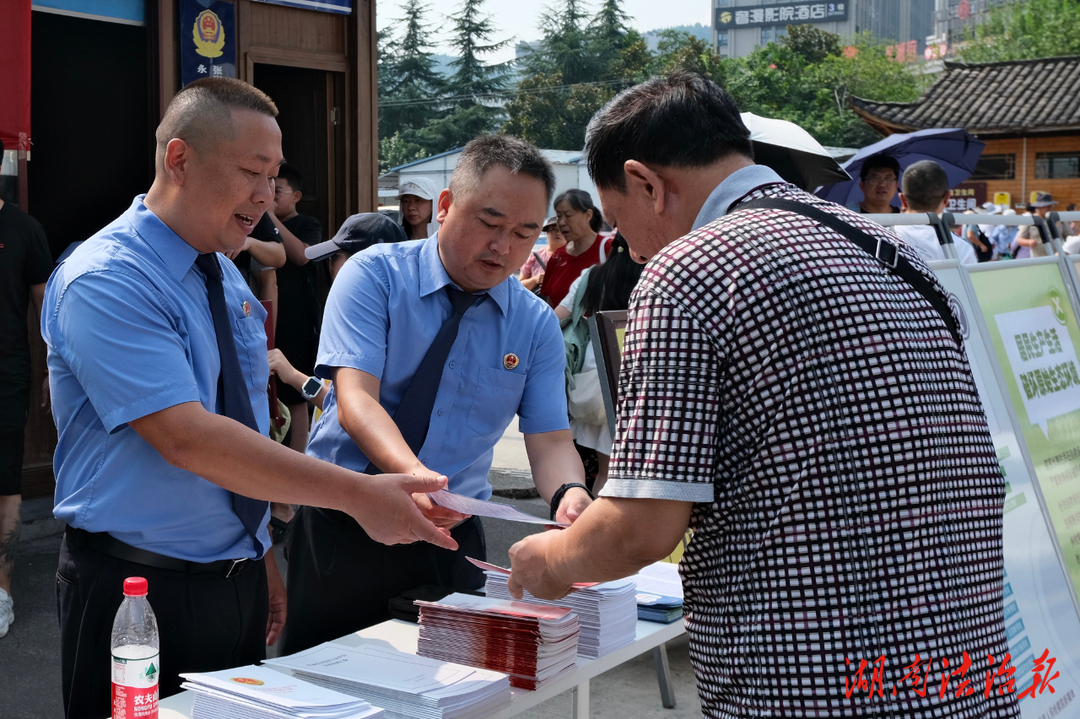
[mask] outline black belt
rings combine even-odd
[[[90,550],[122,560],[155,568],[195,575],[218,575],[224,578],[230,578],[235,576],[248,566],[260,560],[246,558],[231,560],[227,559],[206,563],[193,562],[170,557],[134,547],[123,542],[106,533],[91,533],[81,529],[69,526],[65,529],[68,541],[78,548]]]

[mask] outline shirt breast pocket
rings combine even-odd
[[[266,338],[262,323],[254,317],[245,317],[236,320],[235,339],[238,357],[242,369],[247,377],[249,389],[266,392],[269,376],[266,343]]]
[[[481,436],[495,438],[501,436],[517,411],[521,401],[526,379],[526,375],[488,367],[479,367],[472,404],[467,419],[467,426]]]

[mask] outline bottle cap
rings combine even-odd
[[[142,577],[129,577],[124,582],[124,594],[127,596],[147,596],[148,584],[146,579]]]

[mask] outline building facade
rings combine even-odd
[[[882,136],[933,128],[962,127],[987,144],[971,178],[960,187],[976,206],[986,201],[1011,205],[1021,212],[1037,192],[1049,192],[1059,204],[1053,209],[1064,210],[1069,203],[1080,202],[1080,56],[985,63],[957,63],[946,61],[941,75],[919,100],[911,103],[880,102],[852,97],[852,110]]]
[[[750,54],[755,48],[780,39],[787,33],[787,26],[793,24],[810,24],[824,31],[835,33],[847,40],[868,29],[878,38],[903,47],[897,54],[922,56],[928,38],[934,30],[935,3],[944,0],[847,0],[843,2],[789,2],[785,0],[712,0],[713,45],[723,57],[740,57]]]

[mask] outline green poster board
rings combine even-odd
[[[1056,539],[1075,591],[1080,595],[1080,359],[1080,331],[1058,264],[1049,263],[1019,267],[1006,265],[1000,270],[972,272],[970,279],[1030,455]]]

